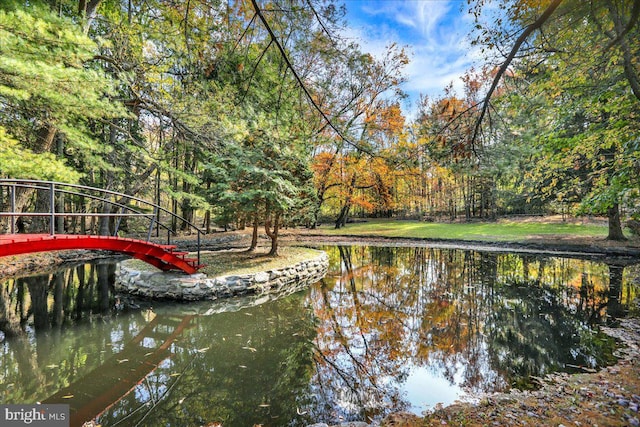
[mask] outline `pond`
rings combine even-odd
[[[420,247],[326,246],[332,265],[325,279],[305,291],[269,302],[248,296],[227,301],[184,304],[135,301],[112,292],[115,264],[99,263],[76,266],[45,275],[4,279],[0,295],[0,394],[2,403],[69,402],[76,417],[72,423],[95,418],[102,426],[189,426],[212,425],[237,426],[304,426],[316,422],[371,421],[396,411],[420,412],[461,399],[473,399],[482,393],[535,386],[535,378],[554,371],[585,372],[614,362],[615,341],[597,330],[600,323],[612,324],[629,313],[630,302],[638,295],[638,267],[627,260],[604,262],[556,257]]]

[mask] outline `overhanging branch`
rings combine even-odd
[[[489,108],[489,104],[492,96],[504,74],[520,49],[522,45],[533,32],[541,27],[549,18],[557,8],[561,4],[563,0],[553,0],[549,6],[545,10],[536,20],[525,28],[513,45],[507,57],[500,67],[493,80],[490,88],[484,98],[480,112],[475,124],[471,142],[471,146],[475,145],[476,140],[479,134],[483,120],[486,115]]]
[[[293,66],[283,46],[279,41],[270,25],[264,16],[261,9],[255,0],[251,0],[255,12],[269,34],[271,41],[275,44],[287,67],[292,73],[299,86],[314,109],[318,112],[328,125],[340,138],[353,147],[371,156],[375,155],[365,148],[353,142],[348,138],[344,134],[331,120],[318,104],[316,103],[311,94]]]

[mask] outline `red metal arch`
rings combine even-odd
[[[64,250],[76,250],[80,249],[93,250],[105,250],[123,253],[144,261],[164,271],[171,270],[180,270],[188,274],[195,274],[199,267],[197,259],[186,257],[187,253],[175,251],[176,245],[163,245],[135,239],[107,236],[86,235],[44,234],[7,234],[0,236],[0,257],[20,254]]]

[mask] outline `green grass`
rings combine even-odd
[[[261,249],[251,253],[244,251],[227,251],[205,252],[201,253],[201,262],[206,266],[198,271],[212,277],[227,275],[247,274],[292,266],[300,262],[314,258],[318,256],[320,252],[314,249],[299,247],[290,247],[288,246],[279,248],[279,256],[275,257],[270,257]],[[144,271],[157,270],[156,268],[142,261],[133,259],[125,261],[127,266]]]
[[[538,221],[534,222],[510,221],[505,221],[485,223],[430,223],[417,221],[371,220],[366,222],[349,224],[344,228],[337,230],[327,226],[320,229],[328,235],[349,235],[440,239],[450,239],[488,241],[517,241],[535,237],[550,237],[559,235],[602,238],[607,236],[607,227],[603,225]]]

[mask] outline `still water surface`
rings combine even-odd
[[[196,426],[220,423],[225,426],[302,426],[316,422],[378,419],[391,412],[405,410],[418,413],[443,404],[514,386],[531,387],[531,378],[559,370],[572,372],[596,369],[613,361],[614,341],[598,331],[597,325],[625,316],[638,291],[638,268],[620,263],[448,249],[331,246],[325,248],[332,263],[327,277],[309,290],[268,302],[253,298],[191,304],[134,302],[112,292],[114,264],[81,265],[48,275],[4,280],[0,294],[0,399],[1,403],[69,402],[82,420],[95,417],[102,426]]]

